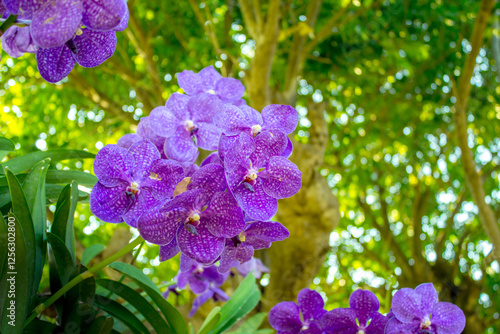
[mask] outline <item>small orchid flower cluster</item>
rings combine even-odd
[[[271,247],[271,242],[283,240],[289,236],[288,230],[280,223],[270,220],[277,213],[277,199],[293,196],[301,187],[301,171],[288,159],[293,149],[287,135],[293,132],[298,123],[298,113],[293,107],[281,105],[270,105],[260,113],[246,105],[242,99],[244,87],[237,79],[222,77],[211,65],[197,73],[185,70],[177,76],[179,84],[186,94],[173,93],[163,107],[155,108],[148,117],[142,117],[135,134],[128,134],[121,138],[116,145],[107,145],[99,151],[94,163],[94,171],[99,180],[91,192],[90,204],[92,213],[104,221],[114,223],[124,222],[137,229],[145,240],[160,246],[160,260],[165,261],[179,253],[202,266],[209,267],[219,262],[217,269],[221,274],[228,272],[235,262],[244,263],[251,260],[255,250]],[[198,148],[210,151],[217,150],[206,157],[199,166],[194,163],[198,157]]]
[[[215,301],[226,301],[230,299],[221,288],[229,276],[235,274],[229,271],[221,274],[215,265],[205,267],[181,254],[179,272],[173,280],[177,282],[169,287],[163,295],[166,299],[170,293],[178,294],[178,290],[183,290],[188,288],[197,296],[193,301],[192,307],[188,316],[192,317],[202,305],[211,299]],[[256,278],[260,278],[263,272],[269,272],[269,269],[263,265],[260,259],[254,258],[244,264],[240,264],[236,260],[234,264],[236,273],[244,277],[252,271]]]
[[[380,304],[375,294],[369,291],[359,289],[352,293],[349,300],[349,308],[340,308],[329,311],[324,310],[324,301],[318,292],[306,288],[298,293],[298,304],[291,302],[283,302],[274,306],[269,313],[269,321],[272,327],[282,334],[343,334],[347,333],[358,334],[460,334],[465,327],[465,316],[461,309],[453,304],[445,302],[438,302],[438,294],[432,283],[424,283],[413,289],[407,288],[399,289],[393,297],[391,311],[385,316],[379,313]]]
[[[39,72],[46,81],[53,83],[60,81],[70,73],[76,63],[84,67],[94,67],[100,65],[114,53],[117,41],[115,32],[124,30],[128,24],[128,11],[126,0],[0,0],[0,17],[7,17],[14,14],[25,26],[10,26],[1,37],[2,48],[12,57],[19,57],[26,53],[36,53]]]

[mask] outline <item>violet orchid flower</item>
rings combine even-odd
[[[268,319],[271,326],[281,334],[322,334],[323,332],[322,325],[320,320],[326,312],[324,309],[324,302],[320,294],[314,290],[306,289],[302,289],[297,296],[298,304],[291,302],[282,302],[274,306],[269,313]],[[299,316],[302,312],[302,318]]]
[[[265,266],[259,258],[257,258],[253,257],[251,260],[244,263],[239,263],[241,262],[235,261],[233,263],[233,267],[235,267],[237,271],[240,276],[245,277],[250,273],[252,273],[256,279],[260,279],[261,278],[263,273],[268,273],[270,272],[269,268]]]
[[[466,320],[463,311],[457,306],[453,304],[445,302],[438,302],[438,294],[432,283],[427,283],[417,286],[415,290],[408,288],[404,288],[397,291],[392,300],[392,305],[391,312],[395,315],[389,321],[385,329],[385,333],[392,334],[406,333],[411,334],[457,334],[461,333],[465,327]]]
[[[178,195],[158,209],[151,210],[141,216],[138,223],[138,229],[144,239],[157,245],[168,245],[169,252],[165,251],[170,254],[176,249],[173,243],[174,237],[181,253],[203,265],[212,264],[221,254],[225,245],[225,238],[231,238],[239,234],[245,226],[243,213],[229,193],[225,192],[226,186],[224,178],[224,172],[222,166],[214,164],[208,164],[194,173],[188,186],[187,191]]]
[[[117,223],[124,222],[133,227],[137,227],[137,220],[141,214],[159,205],[165,200],[171,197],[178,182],[182,180],[184,172],[181,166],[178,162],[160,159],[160,154],[154,145],[150,141],[144,140],[135,143],[128,149],[114,145],[107,145],[99,151],[94,162],[94,172],[99,181],[92,190],[90,197],[90,205],[92,213],[105,222]]]
[[[244,231],[237,236],[226,241],[226,246],[221,254],[219,272],[223,273],[229,271],[235,260],[242,264],[247,262],[253,259],[254,250],[269,248],[274,241],[281,241],[285,239],[289,236],[289,232],[283,225],[278,222],[272,222],[254,221],[247,224]]]
[[[248,134],[242,133],[238,136],[238,140],[226,153],[224,164],[228,188],[238,203],[248,216],[254,219],[265,221],[269,220],[277,213],[277,199],[291,197],[301,189],[301,174],[297,166],[284,157],[280,156],[287,144],[286,135],[279,131],[275,133],[267,131],[252,139]]]
[[[113,54],[116,46],[116,38],[115,31],[120,31],[125,29],[128,23],[128,9],[125,0],[49,0],[45,1],[25,0],[6,0],[4,4],[8,12],[26,20],[31,20],[30,26],[27,30],[36,48],[38,67],[41,76],[47,81],[53,83],[61,80],[68,75],[76,63],[84,67],[94,67],[102,63]],[[26,48],[28,39],[24,37],[17,41],[18,48],[14,48],[8,36],[2,36],[2,45],[6,45],[5,51],[13,57],[18,57],[21,52],[34,52],[33,48]],[[14,30],[9,29],[12,35]]]
[[[167,157],[182,162],[187,161],[192,162],[198,157],[198,151],[197,147],[207,150],[216,150],[221,131],[213,125],[213,117],[218,111],[220,103],[218,99],[212,95],[203,93],[193,97],[177,93],[173,93],[166,103],[165,107],[158,107],[153,110],[150,115],[151,127],[156,135],[164,138],[164,150]]]
[[[245,89],[241,82],[236,79],[223,77],[215,70],[213,66],[209,66],[196,73],[189,70],[185,70],[178,74],[178,81],[179,85],[187,95],[194,96],[199,94],[206,93],[216,96],[224,103],[235,103],[242,104],[241,99],[244,93]]]
[[[217,271],[217,267],[213,265],[208,267],[202,265],[194,261],[190,261],[191,265],[187,268],[181,268],[178,273],[176,277],[178,289],[185,289],[188,284],[190,290],[194,293],[199,295],[205,293],[209,289],[211,282],[218,286],[222,285],[226,280],[229,274],[221,274]],[[181,256],[181,261],[183,261],[183,256]]]
[[[350,308],[340,308],[332,310],[325,314],[321,320],[324,331],[328,334],[343,334],[347,333],[358,334],[383,334],[388,319],[378,312],[380,305],[376,295],[367,290],[363,290],[359,289],[352,293],[349,300]]]
[[[1,37],[1,45],[3,50],[13,58],[21,57],[25,53],[36,53],[36,47],[31,36],[29,27],[10,26]]]

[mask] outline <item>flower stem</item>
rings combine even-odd
[[[43,303],[38,305],[27,319],[24,325],[27,325],[68,291],[75,286],[84,280],[91,277],[96,273],[105,267],[121,257],[126,254],[138,245],[144,242],[143,238],[139,236],[126,246],[116,253],[94,266],[90,268],[86,271],[75,277]]]
[[[5,31],[10,27],[16,23],[17,19],[17,15],[10,15],[4,20],[3,18],[0,27],[0,36],[2,36]]]

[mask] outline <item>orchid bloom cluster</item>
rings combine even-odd
[[[274,306],[269,313],[269,321],[272,327],[282,334],[422,334],[460,334],[465,327],[465,316],[461,309],[453,304],[445,302],[438,302],[438,294],[432,283],[424,283],[414,289],[404,288],[397,291],[392,300],[392,307],[389,313],[385,316],[379,313],[380,304],[375,294],[369,291],[359,289],[352,293],[349,300],[349,308],[338,308],[327,312],[324,308],[324,301],[318,292],[306,288],[298,293],[298,304],[291,302],[283,302]]]
[[[15,14],[24,26],[10,26],[1,37],[2,48],[12,57],[19,57],[26,53],[36,53],[39,72],[46,81],[53,83],[60,81],[70,73],[76,63],[84,67],[94,67],[100,65],[114,53],[117,41],[115,32],[124,30],[127,26],[129,15],[126,0],[0,0],[0,17],[7,17]]]
[[[213,265],[208,267],[203,266],[181,254],[179,272],[173,280],[177,282],[169,286],[163,295],[166,299],[170,293],[178,294],[178,290],[183,290],[188,288],[197,296],[193,301],[192,307],[188,316],[192,317],[202,305],[211,299],[215,301],[226,301],[230,299],[221,288],[229,276],[235,274],[245,277],[248,273],[252,272],[256,278],[260,278],[263,272],[269,272],[269,269],[263,265],[260,259],[254,258],[243,264],[235,261],[234,266],[236,273],[228,271],[224,273],[219,273],[217,266]]]
[[[237,79],[222,77],[211,65],[197,73],[184,71],[178,75],[178,83],[186,94],[173,93],[164,106],[155,108],[148,117],[143,117],[137,128],[137,133],[125,135],[115,144],[106,145],[97,155],[94,164],[94,171],[99,181],[91,192],[90,204],[92,213],[103,221],[114,223],[124,222],[137,229],[145,240],[160,246],[160,260],[165,261],[180,253],[203,267],[209,267],[219,262],[218,273],[227,273],[235,262],[245,263],[251,260],[255,250],[271,247],[271,242],[283,240],[289,236],[288,230],[280,223],[271,220],[277,212],[278,199],[293,196],[301,187],[301,171],[288,159],[293,149],[287,135],[293,132],[298,123],[298,113],[293,107],[282,105],[266,106],[261,113],[247,106],[242,99],[244,87]],[[214,152],[206,157],[199,166],[194,163],[198,157],[198,148]]]

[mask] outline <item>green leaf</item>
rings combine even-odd
[[[115,262],[109,265],[109,266],[120,272],[127,277],[131,279],[142,289],[146,292],[160,309],[173,331],[178,334],[186,334],[187,332],[186,324],[179,311],[166,301],[159,290],[147,275],[144,274],[138,269],[129,264],[121,262]]]
[[[70,252],[64,242],[56,235],[47,231],[47,239],[50,245],[50,255],[54,258],[57,272],[60,281],[62,285],[66,284],[68,282],[73,269],[75,267],[75,263]]]
[[[26,264],[28,272],[28,278],[30,281],[30,287],[24,291],[26,292],[30,301],[35,291],[33,290],[33,286],[35,266],[35,254],[36,250],[35,239],[35,234],[34,227],[28,204],[25,196],[20,184],[15,175],[11,171],[7,169],[6,174],[7,179],[12,200],[12,211],[17,218],[19,224],[23,232],[24,241],[26,246],[27,261]]]
[[[97,284],[121,297],[132,305],[135,309],[141,313],[154,329],[156,333],[171,333],[168,325],[153,306],[143,297],[140,294],[124,284],[116,281],[105,279],[96,279]]]
[[[26,334],[46,334],[55,333],[58,326],[49,322],[38,319],[35,319],[25,327],[23,333]]]
[[[108,266],[118,271],[133,280],[141,282],[147,285],[156,292],[161,295],[160,291],[151,279],[139,269],[130,264],[122,262],[113,262]]]
[[[248,274],[238,287],[229,301],[221,308],[221,318],[215,329],[209,332],[212,334],[225,332],[228,329],[235,323],[253,309],[257,304],[260,298],[260,292],[257,287],[253,274]]]
[[[256,333],[260,331],[258,329],[262,324],[267,315],[267,313],[261,312],[263,313],[258,313],[254,315],[244,322],[236,331],[232,332],[227,332],[227,334],[243,334]],[[273,333],[272,329],[270,333]]]
[[[29,170],[36,164],[41,161],[45,159],[50,158],[52,162],[73,159],[80,159],[95,158],[95,155],[91,153],[86,151],[76,150],[68,150],[60,149],[62,150],[40,151],[29,153],[23,156],[12,159],[1,164],[5,168],[11,169],[13,173],[18,173]],[[4,174],[0,169],[0,175]]]
[[[98,181],[97,177],[91,174],[80,171],[62,170],[57,170],[53,169],[48,171],[47,176],[47,183],[54,184],[67,184],[73,182],[71,181],[76,181],[80,185],[88,187],[93,187]]]
[[[32,291],[36,292],[41,279],[46,257],[46,238],[45,234],[46,230],[46,210],[45,187],[45,176],[47,172],[50,161],[49,158],[35,165],[31,171],[27,175],[23,183],[23,190],[26,197],[27,203],[31,213],[33,221],[35,240],[35,260],[34,275]]]
[[[28,252],[25,240],[24,231],[21,225],[21,221],[13,214],[9,212],[8,219],[8,224],[13,221],[15,225],[15,240],[13,249],[10,243],[6,244],[11,252],[15,254],[15,263],[7,263],[7,269],[0,278],[0,282],[5,282],[5,289],[2,289],[7,295],[0,298],[3,302],[1,306],[0,313],[1,320],[0,329],[1,333],[17,334],[22,332],[30,299],[29,291],[31,287],[31,283],[29,273]],[[12,313],[8,308],[13,306],[15,310]],[[10,293],[12,287],[15,293]]]
[[[15,144],[9,139],[2,137],[0,137],[0,161],[10,152],[15,150]]]
[[[143,323],[130,311],[119,303],[102,295],[97,295],[94,304],[98,307],[119,320],[125,325],[134,333],[140,334],[149,332]]]
[[[73,183],[63,188],[59,197],[54,215],[54,220],[51,228],[51,232],[61,238],[70,252],[73,259],[75,259],[75,246],[73,225],[74,215],[78,201],[78,186],[76,182],[71,182]]]
[[[46,184],[46,198],[52,202],[56,202],[58,199],[62,191],[65,186],[53,184]],[[89,194],[85,192],[81,191],[79,191],[79,195],[78,199],[80,202],[84,202],[89,199]]]
[[[199,331],[198,330],[198,334],[206,334],[212,329],[213,329],[220,319],[221,317],[221,313],[219,312],[221,308],[218,306],[214,308],[213,308],[209,314],[208,314]]]
[[[87,333],[98,334],[107,334],[111,332],[114,324],[114,319],[111,317],[100,316],[94,320],[90,326],[87,330]]]
[[[93,244],[84,250],[81,257],[81,261],[82,265],[86,266],[91,260],[105,249],[105,246],[101,244]]]

